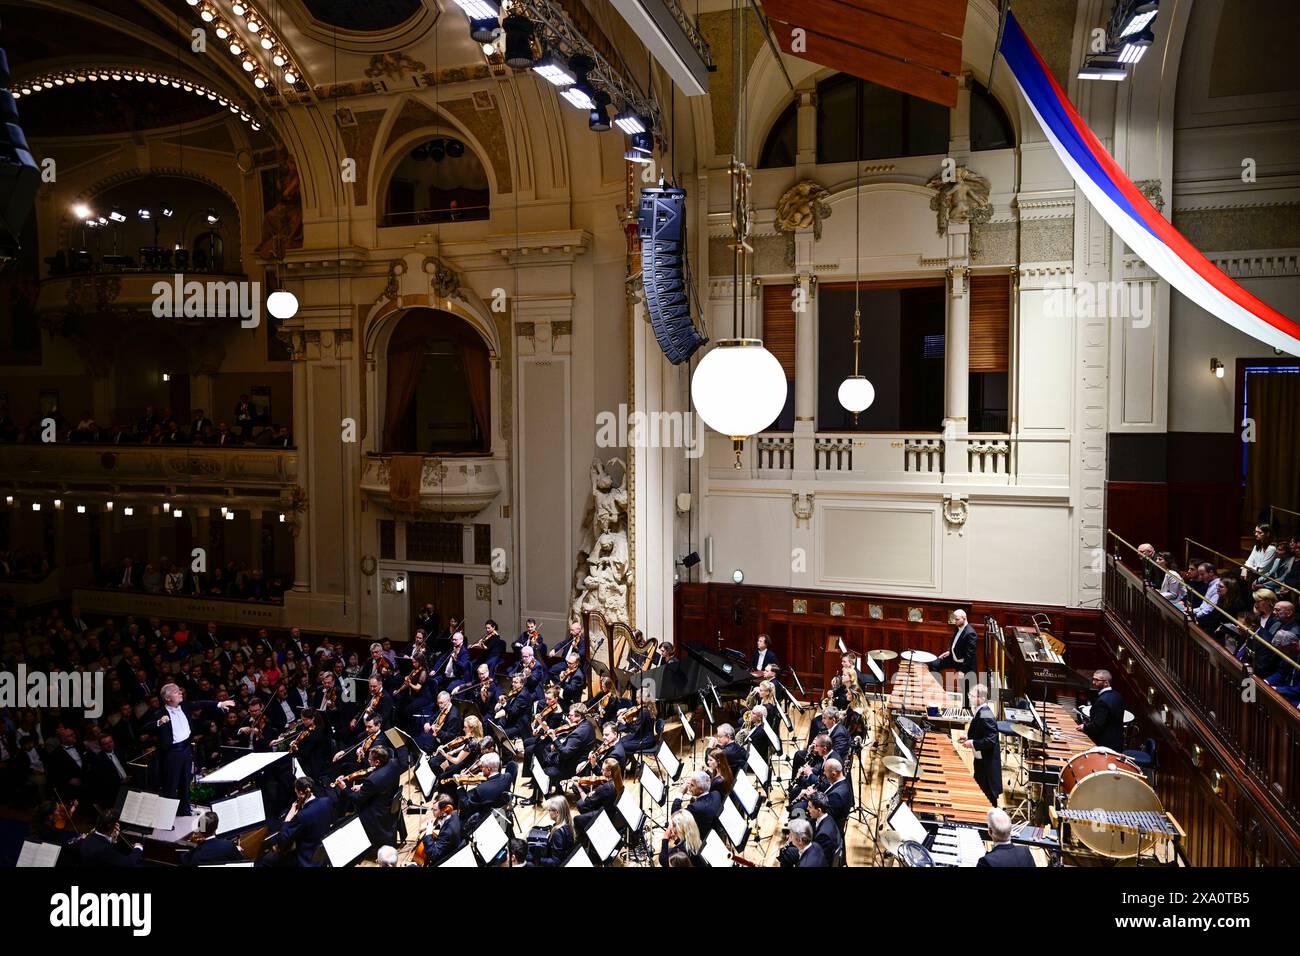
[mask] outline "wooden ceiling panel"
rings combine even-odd
[[[960,38],[963,33],[966,14],[966,0],[844,0],[850,5],[871,12]]]
[[[773,32],[783,52],[847,73],[892,89],[899,90],[953,108],[957,101],[957,85],[955,77],[877,53],[832,37],[825,36],[806,28],[806,50],[802,53],[794,53],[791,48],[791,25],[773,21]]]
[[[961,71],[961,42],[958,38],[861,9],[844,0],[765,0],[764,6],[771,17],[789,24],[806,24],[814,32],[844,40],[873,51],[941,71],[956,74]]]

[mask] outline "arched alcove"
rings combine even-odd
[[[420,140],[409,147],[388,175],[383,185],[383,226],[394,226],[480,220],[487,219],[490,213],[491,189],[486,168],[474,150],[459,136],[439,133]]]
[[[491,451],[492,419],[491,346],[474,326],[453,313],[431,308],[411,308],[396,319],[383,354],[381,450],[386,453],[411,452],[450,454],[483,454]]]

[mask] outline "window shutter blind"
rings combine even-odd
[[[1010,281],[1009,275],[981,275],[970,277],[969,293],[970,323],[969,366],[970,372],[1007,372],[1009,365]]]
[[[795,317],[792,293],[794,286],[790,284],[778,285],[765,285],[763,287],[763,341],[765,346],[779,361],[784,371],[788,382],[793,383],[795,376]]]

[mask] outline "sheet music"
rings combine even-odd
[[[709,834],[700,854],[712,868],[730,868],[734,867],[730,852],[716,831]]]
[[[282,752],[250,752],[220,767],[212,773],[202,777],[196,777],[196,782],[211,784],[240,783],[274,763],[288,755],[287,751]]]
[[[728,800],[724,802],[718,819],[732,845],[736,847],[741,845],[746,835],[747,825],[745,818],[741,815],[734,802]]]
[[[544,795],[550,792],[551,784],[551,779],[538,758],[534,754],[531,772],[539,794]]]
[[[212,810],[218,814],[218,827],[215,834],[219,835],[262,823],[266,817],[263,795],[260,789],[255,789],[226,800],[212,802]]]
[[[759,794],[742,768],[738,773],[734,781],[732,793],[739,802],[746,815],[752,816],[758,804]]]
[[[665,793],[665,783],[648,765],[643,763],[640,783],[642,790],[646,792],[656,804],[662,804]]]
[[[751,745],[749,748],[746,766],[752,771],[761,785],[766,786],[770,775],[770,768],[755,748]]]
[[[218,864],[200,864],[199,868],[250,868],[256,866],[252,860],[247,862],[241,862]]]
[[[174,826],[180,800],[163,798],[158,795],[144,791],[127,790],[119,817],[122,823],[152,830],[170,830]]]
[[[773,730],[770,724],[769,725],[765,720],[762,725],[765,732],[773,747],[780,751],[781,745],[779,737]]]
[[[662,743],[656,755],[656,759],[664,770],[670,780],[675,780],[680,772],[681,764],[666,743]]]
[[[900,803],[896,810],[888,817],[888,825],[905,840],[923,843],[928,834],[925,828],[908,805],[904,803]]]
[[[415,768],[415,778],[426,800],[431,797],[436,783],[436,775],[432,769],[427,754],[422,754]]]
[[[633,794],[631,788],[625,788],[616,804],[616,808],[627,824],[630,830],[634,833],[641,828],[644,817],[636,798]],[[643,770],[643,780],[646,771]]]
[[[22,868],[52,868],[56,866],[62,847],[57,844],[24,841],[16,866]]]
[[[371,841],[360,817],[353,817],[348,823],[326,836],[322,843],[332,867],[345,867],[356,860],[370,849]]]
[[[606,861],[612,856],[620,842],[620,836],[606,812],[602,810],[594,822],[589,825],[586,832],[586,836],[593,848],[599,861]]]
[[[459,867],[479,867],[478,858],[475,856],[473,844],[467,844],[443,861],[438,868]]]
[[[583,847],[580,845],[575,848],[573,853],[564,864],[564,868],[593,868],[594,864]]]
[[[490,864],[507,844],[509,838],[500,825],[495,815],[489,814],[475,830],[471,838],[471,842],[485,862]]]

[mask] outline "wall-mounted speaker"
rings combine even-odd
[[[700,563],[700,557],[698,552],[691,552],[682,559],[682,565],[687,569],[692,568]]]
[[[689,279],[687,273],[687,235],[685,215],[685,190],[672,187],[642,188],[638,214],[638,233],[641,244],[642,280],[648,316],[660,348],[671,363],[677,365],[686,362],[708,339],[694,323],[691,312]]]

